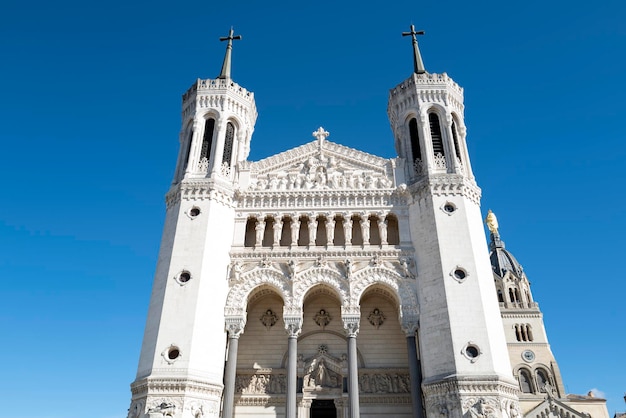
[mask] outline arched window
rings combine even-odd
[[[527,333],[528,341],[532,342],[534,340],[532,331],[532,327],[528,324],[527,323],[526,328]]]
[[[434,155],[440,154],[445,155],[442,136],[441,129],[438,116],[434,113],[429,113],[429,121]]]
[[[525,369],[521,369],[519,372],[519,379],[520,389],[522,393],[533,393],[533,391],[531,379],[529,371]]]
[[[513,289],[511,288],[509,288],[509,294],[510,302],[514,303],[515,301],[514,292],[513,294]]]
[[[411,147],[412,157],[413,162],[418,159],[421,161],[422,159],[420,144],[420,139],[417,121],[414,117],[409,122],[409,130]]]
[[[522,335],[521,333],[519,324],[516,324],[515,327],[515,332],[517,341],[522,341]]]
[[[215,119],[207,119],[205,123],[205,127],[202,145],[200,157],[201,161],[204,157],[208,160],[210,159],[210,155],[211,151],[213,138],[215,123]]]
[[[458,134],[456,124],[453,118],[451,129],[452,131],[453,140],[455,151],[456,157],[461,161],[462,161],[458,139]]]
[[[546,392],[546,386],[549,382],[548,374],[545,370],[541,369],[537,369],[536,373],[538,388],[540,392]]]
[[[229,121],[226,126],[225,142],[223,155],[222,164],[226,163],[229,167],[231,164],[234,138],[235,130],[234,125]]]
[[[389,245],[400,245],[399,227],[398,220],[394,215],[391,214],[386,217],[387,223],[387,236],[388,234],[387,240]]]

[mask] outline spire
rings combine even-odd
[[[411,31],[409,32],[403,32],[401,36],[412,36],[413,53],[414,69],[414,73],[419,74],[423,74],[426,72],[424,66],[419,49],[417,41],[416,35],[424,35],[425,31],[421,30],[419,31],[415,31],[415,27],[412,23],[410,27]]]
[[[218,79],[231,79],[231,65],[232,43],[233,40],[241,40],[243,36],[239,35],[234,36],[234,31],[232,26],[229,33],[229,36],[225,37],[219,37],[220,41],[228,41],[225,55],[220,75],[219,74]]]

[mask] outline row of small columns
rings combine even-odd
[[[308,230],[308,245],[313,247],[318,239],[318,227],[322,221],[326,237],[326,246],[336,245],[335,232],[337,221],[341,222],[345,247],[353,244],[353,233],[354,221],[358,222],[362,243],[364,245],[372,244],[372,228],[378,232],[376,239],[382,245],[393,244],[399,244],[399,234],[397,220],[393,215],[389,216],[384,212],[373,214],[365,212],[354,214],[347,212],[340,214],[326,213],[319,215],[312,213],[304,215],[294,214],[283,217],[279,214],[276,214],[268,220],[260,214],[247,220],[245,247],[261,247],[267,241],[266,234],[271,233],[273,246],[280,246],[281,242],[285,242],[284,232],[284,225],[288,222],[290,233],[290,246],[297,246],[301,238],[300,234],[304,222]],[[250,235],[254,227],[254,244]]]
[[[284,315],[285,328],[288,337],[287,376],[287,387],[285,411],[285,418],[297,418],[297,341],[302,329],[302,316]],[[224,383],[224,392],[222,412],[222,418],[234,418],[234,400],[238,345],[239,337],[243,333],[246,319],[238,318],[234,320],[227,319],[226,328],[228,335],[228,352]],[[343,323],[347,338],[348,370],[349,418],[360,418],[359,401],[357,342],[357,335],[359,331],[360,313],[342,316]],[[421,386],[422,376],[421,367],[418,357],[416,335],[417,321],[403,324],[403,329],[406,335],[409,361],[409,371],[411,386],[412,409],[414,418],[423,418],[423,410]]]

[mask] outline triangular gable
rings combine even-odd
[[[547,418],[551,417],[566,418],[589,418],[589,416],[574,409],[556,398],[548,397],[541,403],[524,415],[524,418]]]
[[[392,160],[379,157],[328,141],[321,141],[317,140],[250,164],[252,190],[277,190],[342,189],[376,189],[393,187],[393,169]]]

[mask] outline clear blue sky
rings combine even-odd
[[[219,73],[225,45],[217,40],[232,26],[245,38],[235,43],[232,78],[256,94],[259,117],[253,137],[251,159],[258,159],[312,140],[311,133],[321,125],[331,132],[330,140],[385,157],[394,157],[393,141],[386,115],[387,92],[412,72],[410,40],[399,35],[413,22],[428,33],[419,41],[428,72],[446,72],[464,87],[469,146],[474,170],[483,192],[483,213],[489,208],[498,214],[503,239],[525,268],[545,317],[548,335],[569,393],[583,394],[594,388],[607,394],[610,414],[626,410],[622,397],[626,387],[626,315],[624,270],[626,221],[626,129],[624,125],[626,82],[626,4],[623,0],[583,1],[434,1],[264,2],[60,1],[54,2],[5,0],[0,7],[0,131],[3,190],[0,196],[0,339],[6,358],[0,370],[1,417],[42,418],[125,417],[137,364],[164,215],[163,197],[169,186],[177,156],[181,96],[196,78],[213,78]]]

